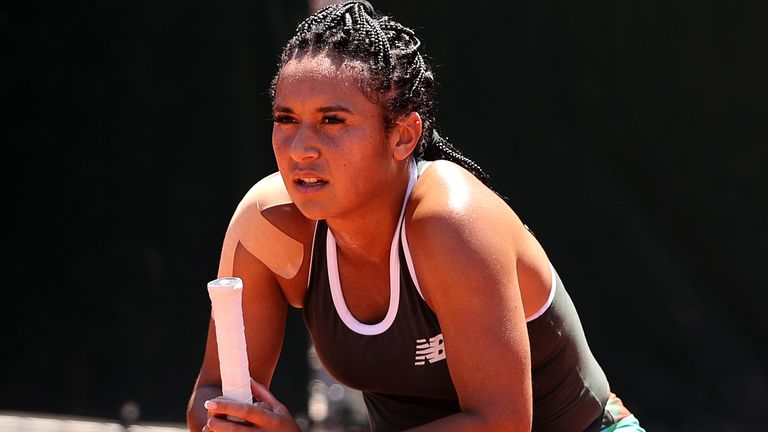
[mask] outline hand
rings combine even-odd
[[[203,432],[243,432],[256,430],[294,432],[300,432],[300,429],[285,406],[278,401],[263,385],[251,379],[251,386],[254,397],[258,402],[251,404],[238,402],[220,397],[215,398],[205,402],[205,406],[208,410],[208,424],[203,428]],[[244,424],[225,419],[228,415],[246,421],[251,424]]]

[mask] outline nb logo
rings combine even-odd
[[[443,335],[441,333],[429,339],[418,339],[416,342],[416,347],[415,366],[425,365],[427,361],[431,364],[446,358]]]

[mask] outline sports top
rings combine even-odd
[[[341,383],[362,392],[373,432],[399,431],[424,424],[461,411],[457,395],[449,374],[441,329],[437,317],[424,300],[419,289],[409,251],[401,217],[393,239],[390,260],[390,304],[385,318],[377,324],[365,324],[356,320],[345,304],[339,280],[335,240],[324,221],[319,221],[316,228],[308,289],[303,310],[304,318],[319,358],[330,374]],[[527,324],[532,358],[533,402],[533,431],[539,432],[599,430],[603,412],[609,396],[608,382],[602,370],[590,352],[575,308],[553,267],[550,299],[542,310],[530,317]],[[406,195],[407,201],[416,179],[414,171]],[[482,358],[478,358],[477,367],[483,367]]]

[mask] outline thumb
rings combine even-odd
[[[263,385],[251,379],[251,387],[254,398],[258,401],[264,402],[270,406],[273,412],[280,414],[288,414],[287,408],[275,398],[273,394]]]

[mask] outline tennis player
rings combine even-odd
[[[279,171],[256,184],[239,204],[225,236],[218,277],[237,276],[244,280],[243,308],[248,356],[256,404],[223,399],[213,319],[204,360],[188,409],[188,423],[192,431],[300,430],[288,411],[268,390],[283,341],[287,307],[302,308],[311,339],[324,366],[338,381],[363,392],[372,431],[525,431],[548,432],[607,431],[643,432],[637,420],[610,389],[608,379],[590,351],[576,311],[562,281],[544,250],[511,208],[489,187],[486,173],[437,133],[432,109],[435,80],[414,31],[375,11],[368,2],[355,1],[324,7],[302,22],[284,49],[273,87],[274,125],[272,143]],[[482,109],[468,109],[464,128],[504,127],[484,122]],[[226,415],[244,419],[248,425],[227,420]]]

